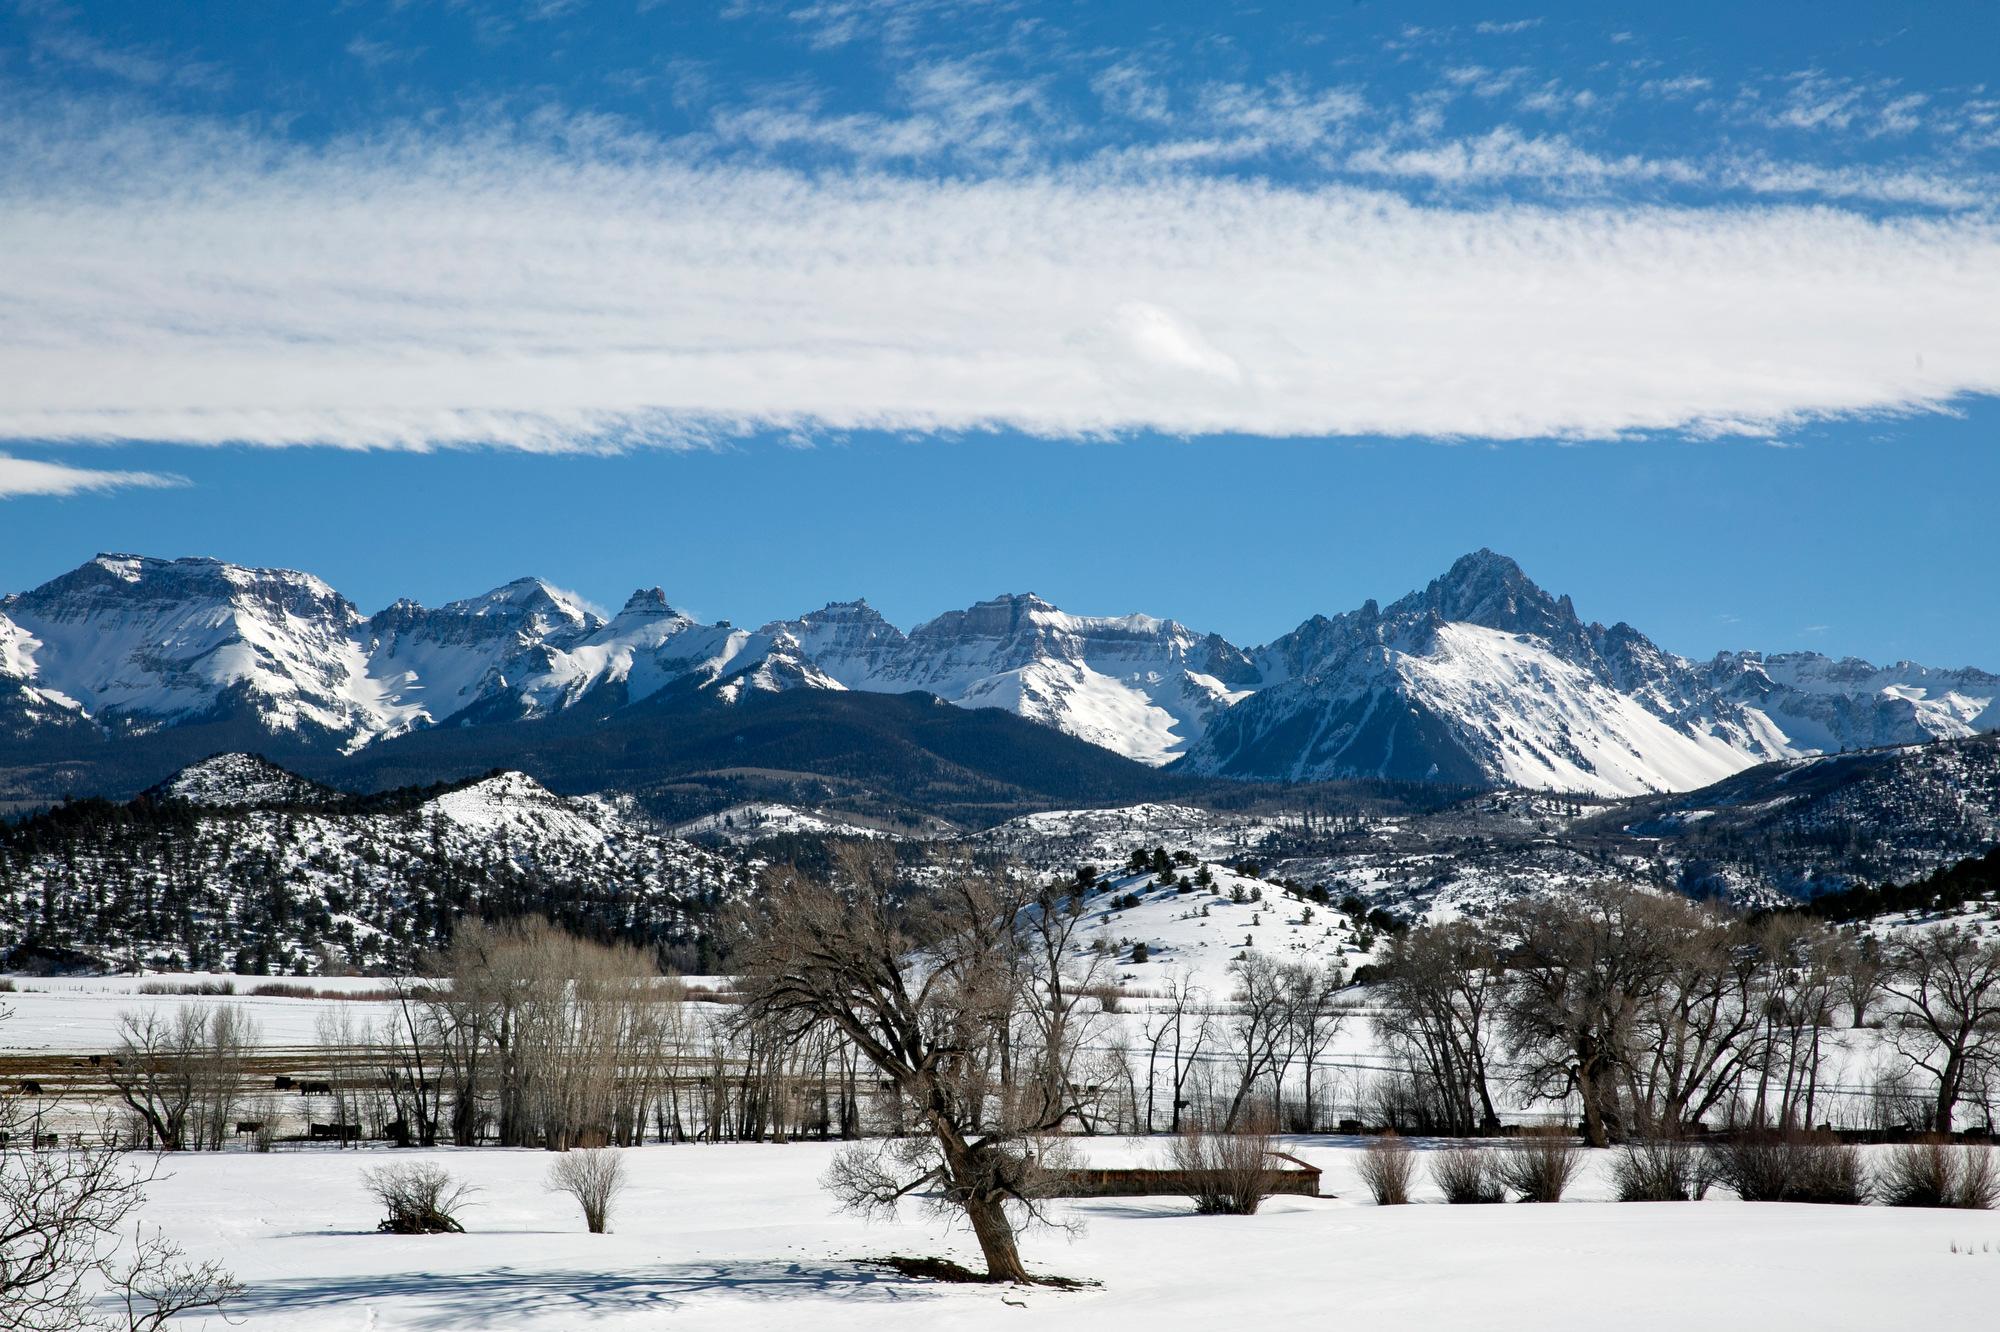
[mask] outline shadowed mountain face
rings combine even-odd
[[[103,555],[37,589],[0,600],[0,799],[30,800],[72,789],[133,791],[196,758],[228,747],[397,769],[417,781],[427,756],[504,760],[509,746],[559,735],[566,752],[618,753],[590,769],[609,783],[640,785],[685,773],[711,730],[763,734],[727,717],[748,700],[803,696],[764,716],[828,734],[787,736],[779,747],[818,766],[908,772],[908,736],[990,735],[989,721],[916,724],[924,709],[856,703],[836,695],[940,697],[964,713],[1003,712],[1088,743],[1062,763],[1082,772],[1113,756],[1206,779],[1294,782],[1352,778],[1530,787],[1611,795],[1693,789],[1765,760],[2000,730],[2000,679],[1985,672],[1733,652],[1699,664],[1663,651],[1632,626],[1588,623],[1504,556],[1482,549],[1395,603],[1310,619],[1274,642],[1249,650],[1152,615],[1075,616],[1027,593],[993,598],[903,632],[858,600],[752,629],[698,622],[644,588],[608,620],[542,580],[529,578],[433,609],[403,599],[370,617],[310,574],[197,560]],[[973,765],[980,780],[1051,791],[1059,781]]]

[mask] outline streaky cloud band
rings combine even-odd
[[[1988,214],[1890,218],[1829,206],[1425,205],[1349,183],[1291,188],[1237,179],[1108,176],[1085,169],[978,179],[700,164],[648,143],[496,131],[481,138],[414,132],[311,149],[197,121],[17,123],[0,158],[0,439],[417,449],[477,445],[556,451],[702,445],[753,429],[942,432],[1001,428],[1054,436],[1154,431],[1180,435],[1606,439],[1642,432],[1765,433],[1818,417],[1948,409],[1955,398],[2000,392],[2000,230]]]

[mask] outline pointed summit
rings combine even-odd
[[[1457,560],[1445,574],[1390,608],[1390,616],[1428,611],[1437,621],[1467,623],[1507,632],[1539,636],[1551,642],[1566,644],[1579,636],[1582,628],[1568,596],[1554,597],[1531,580],[1514,560],[1484,547]]]

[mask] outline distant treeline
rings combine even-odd
[[[1889,914],[1908,913],[1930,914],[1953,911],[1972,901],[1993,898],[2000,890],[2000,845],[1980,856],[1970,858],[1906,884],[1856,888],[1818,896],[1800,905],[1801,912],[1835,922],[1857,921]]]

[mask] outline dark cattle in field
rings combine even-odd
[[[331,1083],[324,1081],[307,1081],[299,1084],[299,1089],[302,1094],[309,1095],[332,1095]]]
[[[264,1126],[262,1121],[237,1121],[235,1127],[236,1134],[249,1134],[256,1133],[262,1130]]]
[[[274,1079],[274,1090],[290,1090],[294,1085],[294,1079],[286,1075],[276,1075]]]
[[[33,1145],[38,1149],[54,1149],[59,1147],[59,1135],[54,1133],[41,1134],[41,1132],[34,1135]]]
[[[361,1126],[357,1124],[331,1124],[309,1123],[309,1139],[316,1140],[359,1141],[361,1137]]]
[[[31,1095],[41,1095],[43,1091],[42,1084],[38,1081],[30,1079],[22,1079],[19,1084],[20,1092]]]

